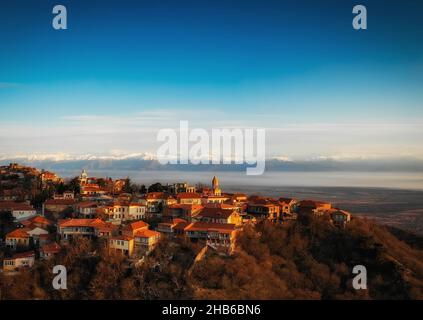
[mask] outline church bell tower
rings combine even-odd
[[[219,181],[217,177],[215,175],[212,180],[212,185],[213,195],[217,196],[221,196],[221,189],[219,187]]]

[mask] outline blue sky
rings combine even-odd
[[[229,0],[161,1],[78,1],[2,0],[0,7],[0,155],[35,153],[67,153],[154,152],[155,131],[164,126],[177,126],[179,120],[189,120],[194,127],[237,126],[255,126],[268,128],[268,156],[306,157],[327,156],[391,156],[398,155],[423,156],[421,149],[423,116],[423,2],[417,1],[272,1]],[[368,8],[368,30],[358,32],[352,28],[352,6],[363,3]],[[53,5],[64,4],[68,11],[68,30],[58,31],[51,27]]]

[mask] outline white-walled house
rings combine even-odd
[[[39,240],[41,235],[48,235],[49,233],[48,231],[39,227],[34,227],[34,228],[28,231],[27,232],[33,240],[33,242],[35,245],[39,244]]]
[[[4,259],[3,264],[3,270],[6,271],[14,271],[20,268],[26,267],[29,268],[33,266],[35,262],[35,252],[31,251],[27,252],[21,253],[19,253],[12,256],[12,258]]]
[[[10,212],[15,220],[18,221],[30,218],[36,215],[36,210],[29,204],[25,202],[4,201],[0,201],[0,211],[6,211]]]
[[[128,206],[128,220],[140,220],[144,218],[146,213],[146,206],[139,203],[130,203]]]
[[[134,249],[137,255],[142,255],[150,252],[155,246],[159,240],[161,235],[160,232],[155,231],[153,230],[145,229],[143,230],[137,231],[134,236]]]
[[[146,206],[140,203],[116,202],[112,204],[102,208],[103,213],[108,216],[108,221],[116,224],[120,224],[123,222],[127,221],[140,220],[144,218],[146,213]]]
[[[97,216],[99,205],[97,202],[93,201],[84,201],[77,203],[75,206],[76,211],[80,217],[85,218],[94,218]]]

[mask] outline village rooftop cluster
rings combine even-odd
[[[63,245],[79,236],[104,241],[109,251],[124,255],[130,260],[137,261],[152,252],[161,238],[173,239],[178,238],[201,243],[206,247],[226,255],[232,254],[236,248],[236,237],[246,224],[254,224],[262,220],[268,220],[274,223],[284,224],[296,219],[300,215],[314,215],[327,217],[336,226],[343,227],[350,221],[351,215],[346,211],[332,207],[332,203],[310,200],[300,200],[282,197],[277,199],[240,193],[227,193],[222,191],[217,177],[212,177],[211,186],[192,186],[186,183],[177,183],[160,186],[161,191],[155,191],[155,185],[143,190],[132,190],[129,179],[118,179],[90,177],[84,169],[79,176],[66,183],[55,173],[15,164],[0,167],[0,224],[9,218],[13,229],[5,231],[0,240],[0,250],[4,252],[2,264],[4,273],[16,273],[22,267],[31,268],[37,260],[49,259],[60,252]]]

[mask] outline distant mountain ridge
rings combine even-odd
[[[54,171],[89,169],[94,170],[139,170],[206,171],[244,171],[248,165],[244,164],[240,165],[234,164],[222,165],[202,164],[198,165],[190,164],[185,165],[175,164],[162,165],[155,159],[154,155],[146,153],[140,153],[123,156],[103,156],[87,155],[74,158],[68,157],[43,157],[39,156],[27,157],[6,157],[0,158],[0,165],[6,165],[13,162]],[[287,160],[283,158],[275,158],[266,160],[266,171],[298,171],[305,172],[309,171],[326,172],[346,171],[357,172],[423,172],[423,160],[411,158],[397,159],[363,159],[339,160],[328,158],[324,159],[306,160]]]

